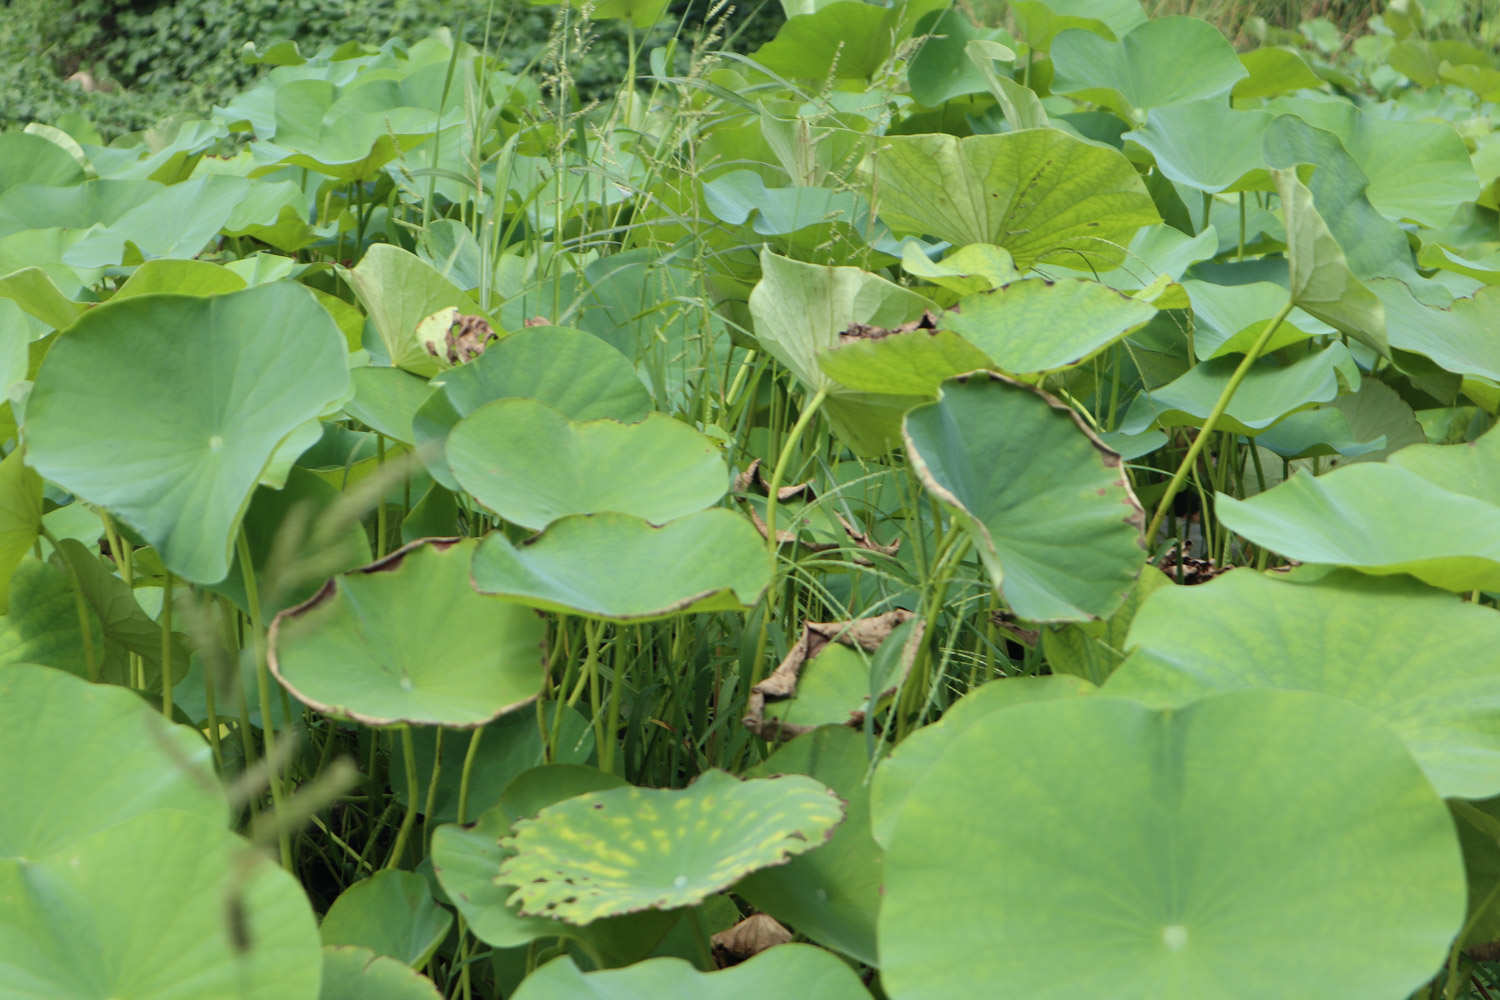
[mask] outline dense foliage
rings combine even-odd
[[[1500,215],[1500,61],[1467,11],[1400,5],[1348,24],[1250,25],[1263,44],[1239,52],[1213,23],[1120,0],[1015,0],[997,16],[933,1],[787,0],[775,37],[742,53],[718,46],[733,18],[688,31],[666,0],[607,0],[558,12],[541,59],[466,35],[257,43],[243,87],[206,111],[109,144],[69,113],[0,134],[0,873],[0,995],[426,998],[800,995],[833,998],[1486,997],[1500,944]],[[625,41],[612,86],[585,92],[596,26]],[[224,15],[297,18],[295,3]],[[109,31],[147,30],[121,6]]]

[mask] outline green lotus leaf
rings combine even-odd
[[[864,393],[933,398],[944,379],[989,366],[991,360],[983,351],[956,333],[943,329],[898,330],[883,331],[866,336],[843,336],[839,345],[820,354],[817,362],[824,374],[849,389]]]
[[[1082,362],[1156,316],[1156,307],[1092,281],[1076,279],[1033,280],[1013,282],[994,291],[963,298],[956,310],[942,314],[939,321],[944,328],[956,332],[986,353],[998,370],[1019,374],[1042,373],[1068,368]]]
[[[1493,286],[1482,288],[1469,297],[1455,300],[1448,308],[1435,308],[1420,303],[1404,283],[1390,279],[1375,279],[1368,285],[1384,308],[1387,340],[1393,349],[1422,355],[1447,370],[1462,375],[1500,379],[1500,341],[1493,333],[1500,318],[1500,289]]]
[[[72,840],[61,852],[38,857],[0,860],[0,994],[12,997],[148,997],[176,1000],[216,997],[274,1000],[315,995],[320,978],[321,958],[315,921],[305,894],[295,878],[238,836],[223,829],[224,818],[158,808]]]
[[[1080,257],[1101,271],[1122,263],[1126,246],[1140,227],[1160,221],[1157,211],[1136,170],[1121,153],[1051,128],[1035,128],[1000,134],[970,136],[962,139],[940,134],[889,136],[873,159],[873,173],[878,195],[876,210],[893,231],[933,237],[960,246],[976,243],[996,244],[1008,251],[1021,271],[1048,260],[1076,265]]]
[[[587,4],[582,0],[569,0],[575,9],[586,10],[589,19],[629,20],[634,27],[641,29],[650,28],[661,20],[668,7],[669,0],[606,0],[593,4]],[[528,0],[533,6],[550,6],[553,0]]]
[[[933,261],[911,240],[903,246],[902,268],[909,274],[922,278],[961,295],[990,290],[1003,286],[1021,277],[1008,253],[1000,247],[987,244],[972,244],[953,251],[939,261]]]
[[[420,321],[444,308],[455,307],[467,316],[481,313],[473,299],[415,255],[395,245],[380,243],[370,247],[356,268],[340,270],[353,289],[376,331],[392,365],[424,377],[434,375],[448,367],[447,362],[429,353],[419,337],[417,328]]]
[[[111,675],[103,666],[103,630],[96,616],[86,610],[81,622],[77,609],[77,593],[65,570],[51,562],[42,562],[29,555],[19,562],[12,574],[7,612],[0,620],[0,664],[31,663],[63,670],[83,677],[127,685],[129,675]],[[89,677],[90,652],[97,677]]]
[[[826,267],[794,261],[763,249],[760,256],[762,276],[748,298],[757,343],[790,370],[808,390],[828,389],[830,394],[823,411],[841,438],[859,455],[872,456],[884,453],[897,441],[901,414],[922,398],[857,392],[837,384],[819,368],[818,355],[842,343],[840,334],[855,327],[893,328],[920,316],[935,303],[887,280],[854,267]]]
[[[1065,31],[1054,39],[1050,52],[1054,68],[1052,91],[1111,108],[1127,120],[1140,120],[1149,109],[1226,95],[1247,73],[1230,44],[1214,25],[1191,16],[1158,17],[1134,27],[1116,43],[1085,30]]]
[[[1287,290],[1271,281],[1257,281],[1240,284],[1225,284],[1195,279],[1185,279],[1182,283],[1194,311],[1193,348],[1198,360],[1209,360],[1230,354],[1244,354],[1259,337],[1266,325],[1286,303]],[[1282,323],[1262,350],[1262,355],[1268,355],[1282,348],[1314,336],[1334,333],[1334,329],[1295,308]]]
[[[468,585],[468,565],[479,543],[472,539],[418,541],[363,569],[329,581],[314,598],[277,616],[270,629],[269,661],[272,672],[295,697],[322,712],[376,726],[400,723],[476,727],[533,700],[541,689],[544,624],[536,614],[477,595]]]
[[[1138,0],[1017,0],[1011,5],[1024,39],[1039,52],[1049,50],[1056,36],[1066,30],[1085,30],[1111,40],[1123,36],[1148,19]]]
[[[40,136],[20,131],[8,131],[0,135],[0,193],[18,185],[29,184],[51,186],[66,186],[81,183],[86,179],[84,169],[63,147]]]
[[[685,424],[663,413],[652,413],[639,422],[628,424],[606,419],[576,423],[543,402],[514,397],[488,403],[454,426],[446,445],[447,462],[463,490],[509,522],[539,531],[562,516],[612,511],[627,514],[658,524],[707,508],[717,502],[729,487],[729,474],[717,443]]]
[[[904,16],[914,21],[932,3],[917,3],[906,9],[886,8],[849,0],[838,0],[812,12],[789,17],[773,39],[749,55],[754,62],[785,77],[801,79],[826,79],[831,73],[841,79],[867,80],[887,62],[891,53],[894,29]]]
[[[1323,81],[1297,52],[1289,48],[1264,45],[1256,49],[1240,54],[1239,59],[1249,75],[1237,82],[1231,92],[1231,98],[1236,104],[1304,89],[1321,89]]]
[[[868,204],[855,192],[813,186],[767,187],[757,172],[746,169],[724,173],[703,184],[703,202],[717,219],[735,225],[749,224],[754,233],[764,236],[783,236],[814,228],[813,242],[821,243],[828,239],[831,226],[843,225],[845,231],[865,235],[870,214]]]
[[[533,818],[519,821],[502,845],[516,852],[501,864],[497,881],[517,885],[511,897],[523,915],[547,915],[581,926],[600,918],[647,910],[693,906],[751,873],[811,850],[825,842],[844,816],[844,805],[824,784],[800,775],[742,781],[722,771],[709,770],[684,789],[621,788],[576,796],[544,809]]]
[[[1439,588],[1456,591],[1500,589],[1500,485],[1492,471],[1500,465],[1500,434],[1491,431],[1468,445],[1413,445],[1391,455],[1385,463],[1359,463],[1315,477],[1300,473],[1275,488],[1244,501],[1217,493],[1216,510],[1226,527],[1257,544],[1303,562],[1342,565],[1375,575],[1406,573]]]
[[[703,973],[682,959],[656,958],[625,968],[583,973],[569,957],[557,958],[528,977],[514,995],[514,1000],[573,1000],[586,996],[598,1000],[639,1000],[646,997],[691,997],[695,1000],[738,1000],[746,996],[815,996],[822,1000],[865,1000],[869,995],[852,968],[837,957],[812,946],[790,943],[769,949],[741,964],[716,972]]]
[[[1296,115],[1312,126],[1334,134],[1368,179],[1368,200],[1378,212],[1394,222],[1413,221],[1428,227],[1442,227],[1452,221],[1458,208],[1480,197],[1480,186],[1468,148],[1452,123],[1429,118],[1407,120],[1365,112],[1349,100],[1331,100],[1320,95],[1276,101],[1273,108]]]
[[[1237,389],[1216,427],[1251,436],[1298,410],[1335,399],[1345,387],[1358,388],[1361,375],[1348,349],[1338,342],[1284,366],[1269,358],[1255,363]],[[1212,411],[1241,360],[1233,357],[1221,357],[1200,363],[1169,384],[1138,395],[1117,428],[1124,433],[1138,433],[1152,426],[1199,426]]]
[[[418,408],[412,418],[412,433],[432,476],[450,490],[460,489],[447,464],[442,447],[453,427],[463,418],[491,400],[516,397],[532,398],[548,405],[575,421],[608,418],[629,422],[643,418],[652,408],[652,398],[626,357],[596,336],[571,328],[538,326],[523,329],[492,345],[476,360],[435,377],[431,384],[441,389]]]
[[[945,383],[939,401],[913,409],[903,423],[907,454],[926,490],[951,508],[967,530],[995,586],[1020,618],[1038,621],[1084,620],[1107,615],[1118,606],[1146,560],[1141,540],[1143,513],[1125,477],[1119,457],[1105,448],[1070,409],[1046,395],[992,373],[977,373]]]
[[[218,297],[146,296],[94,308],[55,343],[43,363],[28,401],[24,429],[28,463],[46,478],[117,515],[154,545],[168,569],[187,580],[208,585],[224,578],[230,566],[230,551],[251,493],[284,438],[340,400],[349,387],[344,341],[326,312],[304,287],[278,282]]]
[[[878,927],[882,984],[897,1000],[962,1000],[1001,995],[1043,999],[1097,995],[1158,1000],[1181,998],[1346,995],[1402,998],[1432,977],[1463,919],[1466,885],[1449,812],[1394,734],[1355,705],[1307,692],[1240,690],[1165,711],[1102,696],[1015,706],[977,721],[955,737],[902,805],[886,855],[885,894]],[[975,766],[975,761],[1005,761],[1002,774]]]
[[[35,267],[26,267],[0,277],[0,297],[10,298],[29,314],[56,329],[66,328],[86,311],[86,307],[64,295],[45,270]]]
[[[908,797],[925,782],[927,773],[945,757],[954,739],[971,725],[993,713],[1031,702],[1086,696],[1096,692],[1096,685],[1078,678],[1052,675],[1012,677],[990,682],[972,690],[950,707],[937,723],[926,726],[911,734],[883,761],[875,773],[870,792],[872,836],[884,848],[889,848],[898,817]]]
[[[229,810],[222,790],[213,779],[213,766],[208,746],[200,733],[169,723],[135,694],[120,687],[88,684],[64,672],[28,664],[13,664],[0,670],[0,779],[7,791],[9,807],[0,814],[0,856],[38,858],[67,849],[74,841],[147,811],[165,809],[201,814],[222,827]]]
[[[442,995],[431,981],[400,961],[363,947],[351,946],[325,946],[322,951],[323,962],[319,1000],[441,1000]]]
[[[1296,180],[1304,183],[1311,195],[1311,207],[1344,256],[1349,271],[1362,282],[1376,277],[1392,277],[1418,285],[1422,281],[1412,265],[1412,251],[1404,229],[1382,216],[1369,199],[1370,178],[1333,133],[1320,129],[1293,115],[1281,114],[1268,126],[1262,143],[1266,164],[1283,172],[1299,167]],[[1288,220],[1289,235],[1306,221]],[[1283,214],[1289,210],[1283,195]],[[1302,213],[1306,215],[1306,205],[1298,205]],[[1283,181],[1276,180],[1279,192]]]
[[[755,603],[770,580],[764,541],[749,521],[725,509],[711,509],[655,527],[639,519],[620,514],[574,515],[552,523],[543,533],[517,546],[497,531],[487,536],[475,554],[471,572],[474,586],[481,594],[493,594],[536,608],[620,621],[645,621],[687,613],[721,610],[741,611]]]
[[[817,355],[840,344],[840,334],[856,324],[884,328],[896,327],[919,316],[935,304],[923,296],[856,267],[826,267],[792,260],[763,249],[760,255],[762,277],[750,294],[749,303],[757,342],[810,390],[837,387],[819,368]]]
[[[1207,192],[1258,190],[1270,187],[1262,155],[1262,137],[1274,116],[1265,110],[1235,111],[1226,106],[1220,97],[1150,109],[1143,128],[1125,133],[1124,138],[1150,151],[1160,171],[1175,182]]]
[[[1294,303],[1313,316],[1358,339],[1379,352],[1388,353],[1384,310],[1380,301],[1352,272],[1343,249],[1319,214],[1310,192],[1290,170],[1275,170],[1273,174],[1281,200],[1286,227],[1290,290]]]
[[[345,406],[346,413],[389,438],[407,444],[415,444],[412,426],[415,415],[422,405],[436,390],[425,380],[398,368],[362,367],[351,372],[355,395]]]
[[[146,261],[114,292],[109,301],[117,301],[134,296],[159,293],[210,296],[227,294],[247,288],[248,283],[244,278],[225,267],[207,261],[158,259]]]
[[[523,915],[508,900],[513,887],[496,882],[496,871],[512,852],[502,844],[517,820],[536,815],[545,807],[582,794],[623,787],[623,779],[590,768],[555,764],[531,769],[513,780],[497,805],[481,814],[476,822],[461,826],[446,823],[434,832],[432,847],[433,868],[438,880],[477,938],[499,948],[518,947],[541,938],[563,937],[585,942],[611,964],[627,964],[645,957],[670,929],[678,914],[656,911],[617,918],[605,918],[582,928],[550,918]]]
[[[453,921],[452,914],[434,900],[427,878],[416,873],[387,869],[354,883],[339,894],[319,924],[323,945],[356,945],[416,968],[423,967],[446,935]]]
[[[1309,585],[1274,580],[1240,568],[1202,586],[1172,588],[1149,599],[1136,617],[1126,644],[1134,652],[1105,687],[1106,694],[1135,698],[1157,706],[1179,705],[1214,692],[1247,688],[1279,688],[1320,692],[1363,706],[1394,729],[1442,797],[1485,798],[1500,793],[1500,688],[1491,653],[1500,641],[1500,614],[1403,578],[1373,579],[1343,572]]]
[[[782,774],[806,775],[829,787],[845,801],[845,818],[826,844],[777,866],[762,869],[743,878],[734,890],[760,911],[768,913],[805,936],[868,965],[878,966],[875,938],[875,917],[880,907],[883,854],[869,832],[870,786],[865,782],[870,763],[864,733],[842,726],[820,728],[790,741],[750,771],[746,777],[761,778]],[[834,642],[824,649],[850,650]],[[868,697],[868,674],[866,670],[864,696]]]
[[[929,14],[917,27],[916,36],[927,36],[907,65],[907,75],[912,97],[920,104],[935,107],[954,97],[985,93],[990,85],[979,66],[967,56],[967,46],[970,41],[981,40],[999,43],[1008,37],[1002,30],[976,27],[966,14],[958,8],[948,8]],[[1016,54],[1012,52],[1009,61],[1014,61]]]

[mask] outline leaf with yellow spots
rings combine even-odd
[[[501,864],[496,882],[517,887],[508,901],[526,915],[545,916],[581,925],[603,917],[651,909],[667,909],[694,905],[754,871],[781,864],[824,843],[844,816],[844,804],[830,789],[807,776],[790,775],[746,781],[712,769],[685,789],[619,788],[577,796],[542,810],[535,818],[517,822],[502,846],[516,852]]]

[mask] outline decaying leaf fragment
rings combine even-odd
[[[714,958],[719,968],[726,968],[740,963],[774,946],[790,942],[794,936],[789,930],[768,914],[756,913],[742,920],[726,930],[714,934],[710,939]]]
[[[880,544],[835,511],[829,511],[830,517],[836,521],[857,548],[893,557],[900,548],[900,538],[887,545]],[[753,493],[763,497],[769,496],[769,485],[760,459],[755,459],[734,481],[734,491],[739,494]],[[777,488],[777,504],[799,501],[810,503],[817,499],[810,483],[806,482]],[[841,547],[835,543],[800,540],[797,531],[777,528],[777,544],[799,543],[807,552],[825,552]],[[767,527],[759,511],[742,497],[742,501],[754,525],[763,538],[767,536]],[[863,565],[873,565],[867,560],[856,555],[854,562]]]
[[[861,323],[852,323],[839,334],[840,343],[846,343],[867,340],[876,340],[893,335],[923,330],[935,333],[940,327],[940,319],[938,314],[931,310],[927,310],[917,319],[890,328]]]
[[[751,688],[743,724],[750,730],[767,739],[790,739],[816,727],[765,718],[765,707],[768,699],[774,701],[795,697],[799,677],[804,665],[833,641],[872,654],[896,628],[914,617],[913,613],[904,609],[896,609],[873,617],[833,622],[805,622],[801,636],[771,675]],[[889,686],[878,695],[882,699],[896,690],[909,668],[925,632],[925,623],[918,622],[902,652],[900,666],[889,679]],[[847,721],[848,725],[863,725],[865,713],[861,708],[852,708]]]
[[[418,325],[418,335],[428,353],[441,358],[453,365],[459,365],[478,357],[491,341],[499,338],[486,319],[480,316],[462,314],[454,307],[449,307],[422,320]]]

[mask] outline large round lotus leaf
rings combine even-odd
[[[279,614],[271,626],[269,660],[272,671],[296,698],[323,712],[373,725],[404,723],[469,727],[480,725],[535,698],[542,684],[544,623],[532,612],[478,595],[468,585],[468,567],[478,541],[431,540],[404,547],[383,560],[331,581],[311,600]]]
[[[452,491],[460,489],[443,455],[446,438],[458,421],[492,400],[514,397],[532,398],[550,406],[574,420],[612,418],[628,422],[641,419],[653,408],[650,394],[637,376],[628,358],[597,336],[567,327],[528,327],[488,347],[478,359],[435,377],[431,384],[441,389],[418,408],[412,419],[412,434],[433,477]]]
[[[227,817],[227,802],[215,779],[209,746],[199,733],[167,722],[135,693],[119,687],[89,684],[67,673],[40,666],[16,664],[0,669],[0,786],[6,789],[7,808],[0,810],[0,856],[38,857],[62,849],[74,840],[149,810],[169,809],[198,813],[222,825]]]
[[[1023,37],[1034,49],[1047,51],[1058,34],[1065,30],[1078,29],[1091,31],[1107,39],[1123,36],[1148,18],[1139,0],[1014,0],[1012,6]]]
[[[0,135],[0,192],[20,184],[62,186],[80,183],[85,179],[84,168],[63,147],[41,136],[13,130]]]
[[[1339,996],[1402,999],[1438,969],[1465,914],[1465,884],[1457,840],[1449,812],[1394,734],[1362,709],[1336,699],[1302,692],[1241,690],[1165,712],[1102,696],[1015,706],[974,724],[956,738],[905,801],[889,846],[879,939],[883,983],[893,1000],[960,1000],[1009,996],[1038,1000],[1101,996],[1130,1000]]]
[[[1406,579],[1374,579],[1341,572],[1312,585],[1276,581],[1241,568],[1201,586],[1168,588],[1145,602],[1131,627],[1126,647],[1135,651],[1111,678],[1105,691],[1156,705],[1179,705],[1215,691],[1265,687],[1318,691],[1362,706],[1390,725],[1403,740],[1438,792],[1445,797],[1482,798],[1500,794],[1500,671],[1495,668],[1495,651],[1500,649],[1500,614]]]
[[[546,404],[531,399],[519,398],[490,402],[457,424],[445,445],[450,468],[463,489],[506,520],[537,531],[563,516],[611,511],[628,514],[659,524],[706,508],[718,501],[729,487],[729,475],[717,443],[682,422],[659,412],[636,423],[628,424],[606,419],[576,423]]]
[[[625,964],[642,958],[652,950],[670,928],[677,915],[657,912],[599,920],[583,928],[545,917],[524,916],[508,900],[513,887],[496,882],[498,867],[512,853],[502,844],[516,820],[533,815],[549,805],[586,793],[621,787],[624,780],[591,768],[567,765],[545,765],[522,774],[511,783],[498,804],[464,827],[445,823],[434,832],[432,844],[433,869],[439,882],[478,939],[500,948],[521,947],[537,939],[563,936],[584,941],[611,964]]]
[[[844,805],[824,784],[800,775],[742,781],[722,771],[710,770],[684,789],[623,788],[577,796],[542,810],[535,818],[518,822],[503,845],[516,852],[501,865],[498,880],[518,885],[511,897],[523,914],[551,916],[580,926],[599,918],[645,910],[693,906],[756,870],[778,864],[821,845],[844,816]]]
[[[651,620],[683,613],[743,609],[755,603],[770,580],[763,539],[749,521],[725,509],[712,509],[655,527],[641,520],[620,514],[579,515],[560,519],[535,538],[517,545],[497,531],[484,538],[473,558],[472,577],[476,590],[537,608],[615,620]]]
[[[1151,109],[1142,128],[1125,134],[1124,138],[1149,150],[1162,173],[1174,181],[1202,191],[1212,192],[1259,189],[1270,185],[1261,151],[1262,136],[1274,115],[1262,110],[1234,111],[1221,99],[1209,99]]]
[[[761,869],[744,878],[734,890],[758,909],[771,915],[811,939],[871,966],[879,965],[875,944],[875,918],[881,899],[882,851],[872,838],[869,820],[870,787],[866,780],[870,760],[865,734],[849,727],[823,727],[787,743],[746,775],[753,778],[782,774],[804,774],[828,786],[846,801],[846,816],[827,843],[780,866]],[[836,642],[827,648],[848,649]]]
[[[992,292],[969,296],[952,312],[943,314],[941,323],[985,352],[997,368],[1012,373],[1041,373],[1071,367],[1101,351],[1111,343],[1152,319],[1157,311],[1154,306],[1090,280],[1062,279],[1051,281],[1037,279],[1011,283]]]
[[[414,967],[422,967],[446,935],[453,921],[452,913],[437,904],[426,878],[415,873],[388,868],[351,885],[338,896],[320,923],[320,935],[324,945],[357,945]]]
[[[1491,380],[1500,380],[1500,342],[1493,333],[1500,321],[1500,289],[1492,286],[1480,289],[1474,295],[1456,300],[1447,308],[1430,307],[1418,301],[1405,283],[1394,279],[1375,279],[1368,284],[1384,308],[1387,340],[1392,348],[1420,354],[1451,372],[1468,376],[1478,375]]]
[[[1021,271],[1049,258],[1077,267],[1081,258],[1102,271],[1124,262],[1125,248],[1139,228],[1161,220],[1137,170],[1119,151],[1080,139],[1058,129],[1040,128],[959,138],[943,133],[888,137],[874,161],[880,216],[894,231],[943,239],[959,247],[974,243],[995,243],[1010,252]]]
[[[987,354],[953,331],[939,329],[881,330],[866,336],[844,335],[837,346],[819,353],[817,360],[823,373],[842,385],[859,392],[932,398],[946,378],[987,367],[991,362]]]
[[[310,1000],[317,995],[322,960],[316,926],[309,902],[295,879],[247,842],[222,828],[223,819],[156,809],[73,841],[62,851],[43,858],[0,860],[0,996],[81,1000],[148,997],[158,1000],[198,1000],[209,997],[243,1000]]]
[[[1194,17],[1177,16],[1156,18],[1134,28],[1117,43],[1087,31],[1066,31],[1054,40],[1050,53],[1055,71],[1051,90],[1108,107],[1127,119],[1141,119],[1149,109],[1228,94],[1237,81],[1248,75],[1231,45],[1214,25]]]
[[[1215,507],[1224,525],[1253,542],[1302,562],[1342,565],[1379,575],[1407,573],[1437,587],[1455,591],[1500,590],[1500,475],[1500,433],[1491,431],[1468,445],[1414,445],[1392,454],[1386,462],[1354,464],[1317,477],[1301,474],[1244,502],[1218,493]]]
[[[990,682],[971,691],[949,708],[938,722],[924,727],[906,737],[880,765],[872,780],[870,796],[872,836],[884,848],[888,848],[898,817],[907,798],[924,780],[931,768],[945,756],[954,738],[969,726],[994,712],[1037,701],[1077,697],[1094,693],[1098,689],[1091,683],[1077,678],[1046,675],[1006,678]]]
[[[514,995],[514,1000],[658,1000],[669,997],[699,1000],[741,1000],[746,997],[815,997],[819,1000],[868,1000],[869,995],[850,965],[823,950],[806,945],[790,943],[770,948],[744,963],[717,972],[703,973],[682,959],[658,958],[624,968],[582,973],[569,956],[556,959],[528,977]]]
[[[282,440],[342,397],[349,385],[343,336],[308,290],[292,283],[275,283],[217,297],[146,296],[92,309],[55,343],[42,366],[27,404],[24,431],[28,463],[46,478],[119,516],[157,549],[167,568],[194,583],[215,584],[228,573],[232,543],[252,491]]]
[[[1118,606],[1146,560],[1141,540],[1143,514],[1122,470],[1120,458],[1102,445],[1067,407],[1032,389],[988,372],[945,382],[940,401],[910,411],[904,425],[908,456],[927,490],[953,508],[969,532],[993,582],[1019,617],[1037,621],[1083,620],[1108,615]]]
[[[363,947],[349,946],[328,946],[323,949],[322,979],[318,1000],[441,1000],[442,996],[431,981],[401,962]]]

